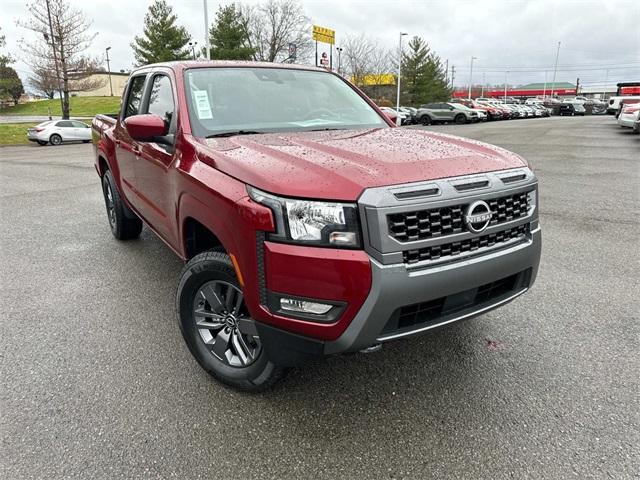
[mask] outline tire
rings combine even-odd
[[[62,144],[62,140],[61,136],[57,134],[54,134],[50,136],[49,141],[53,146],[58,146]]]
[[[103,178],[102,185],[109,224],[114,237],[119,240],[128,240],[138,238],[142,229],[142,222],[123,202],[115,185],[116,185],[111,173],[108,169]]]
[[[454,122],[459,125],[467,123],[467,119],[465,115],[463,114],[457,114],[454,118]]]
[[[38,140],[37,142],[40,146],[44,146],[48,144],[50,142]]]
[[[227,254],[216,251],[207,251],[196,256],[187,263],[182,272],[176,295],[177,320],[184,339],[190,351],[202,368],[217,380],[224,384],[243,391],[261,391],[269,388],[284,376],[285,369],[276,365],[268,359],[256,331],[240,331],[235,318],[248,318],[248,313],[241,294],[242,290],[237,279],[231,259]],[[223,313],[225,308],[223,304],[236,306],[231,313]],[[240,297],[240,307],[236,301]],[[201,317],[195,312],[204,313]],[[230,291],[233,295],[229,301]]]
[[[83,140],[82,142],[86,144],[86,143],[90,143],[92,141],[90,140]]]
[[[431,120],[429,116],[427,115],[423,115],[420,119],[420,123],[425,126],[427,126],[431,124]]]

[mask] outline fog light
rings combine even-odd
[[[329,239],[330,243],[334,245],[348,245],[352,246],[357,244],[357,237],[355,232],[340,231],[330,232]]]
[[[318,315],[323,315],[327,313],[332,309],[333,305],[294,299],[284,297],[280,299],[280,308],[282,311],[289,312],[302,313]]]

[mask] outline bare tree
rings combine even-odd
[[[355,84],[359,86],[370,85],[381,85],[388,84],[389,80],[389,75],[393,69],[393,60],[391,52],[380,44],[377,40],[373,40],[364,34],[357,35],[346,35],[341,43],[346,70]]]
[[[104,81],[90,78],[99,68],[102,60],[83,54],[98,34],[89,32],[92,24],[82,11],[69,5],[68,0],[36,0],[26,6],[30,16],[27,21],[19,21],[17,24],[38,34],[32,41],[21,40],[22,51],[26,54],[26,62],[34,69],[47,69],[53,77],[60,81],[63,99],[62,104],[62,118],[69,118],[69,98],[70,92],[93,90],[103,85]],[[58,66],[59,80],[56,71],[56,62],[51,60],[52,52]]]
[[[33,75],[28,79],[29,84],[34,90],[50,99],[53,99],[58,88],[58,82],[55,73],[55,66],[52,59],[47,66],[41,67],[35,67],[33,70]]]
[[[288,43],[296,43],[298,59],[307,57],[310,53],[312,44],[310,39],[311,25],[309,18],[305,16],[300,2],[296,0],[267,0],[267,2],[256,6],[241,5],[240,9],[245,27],[248,34],[247,47],[254,51],[254,60],[272,62],[285,60],[288,55]]]

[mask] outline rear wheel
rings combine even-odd
[[[284,369],[275,365],[267,357],[258,334],[249,315],[245,302],[242,289],[237,279],[230,257],[223,252],[209,251],[196,256],[188,262],[183,271],[177,291],[176,304],[180,329],[189,349],[202,368],[219,381],[240,390],[253,391],[263,390],[271,386],[284,375]]]
[[[51,135],[49,141],[52,145],[57,146],[61,144],[62,143],[62,139],[60,135],[56,134],[52,134],[54,135]]]
[[[466,116],[463,114],[459,114],[455,116],[454,121],[457,124],[463,124],[467,122]]]
[[[48,144],[48,142],[46,141],[42,141],[38,140],[37,142],[40,146],[44,146]]]
[[[107,171],[103,177],[103,191],[108,218],[111,231],[115,238],[119,240],[127,240],[136,238],[140,235],[142,228],[142,221],[134,215],[127,206],[123,202],[115,185],[115,182],[110,171]]]
[[[431,124],[431,120],[429,116],[427,115],[425,115],[421,117],[420,122],[423,125],[427,126]]]

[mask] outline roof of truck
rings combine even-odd
[[[194,68],[247,68],[276,68],[302,70],[320,71],[324,72],[328,71],[327,69],[308,65],[285,63],[264,62],[250,61],[224,60],[191,60],[189,61],[176,61],[156,63],[137,67],[134,71],[150,68],[161,67],[165,67],[177,70],[182,70]]]

